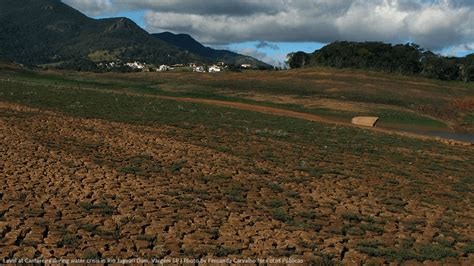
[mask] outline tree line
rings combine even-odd
[[[350,68],[371,70],[392,73],[407,75],[420,75],[429,78],[443,80],[461,80],[465,82],[474,81],[474,53],[463,57],[445,57],[423,49],[418,45],[412,43],[392,45],[380,42],[351,42],[343,41],[332,43],[312,53],[298,52],[288,54],[287,59],[287,63],[290,68],[299,68],[315,66],[320,66],[340,68]]]

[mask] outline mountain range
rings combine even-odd
[[[267,67],[266,64],[264,65],[256,59],[249,56],[245,56],[237,53],[226,50],[218,50],[207,47],[203,45],[197,41],[187,34],[174,34],[170,32],[162,32],[164,33],[151,34],[155,37],[167,43],[205,58],[209,58],[214,61],[222,61],[232,65],[250,64],[256,67]]]
[[[0,0],[0,59],[30,65],[66,66],[74,68],[78,64],[92,66],[99,62],[123,61],[121,62],[136,61],[152,64],[172,64],[193,62],[198,63],[213,63],[221,61],[231,65],[250,64],[256,68],[270,68],[271,66],[254,58],[224,50],[216,50],[204,46],[190,36],[185,34],[162,33],[150,34],[128,18],[117,18],[95,19],[88,17],[80,12],[58,0]]]

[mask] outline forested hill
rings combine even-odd
[[[254,68],[267,69],[272,68],[271,66],[256,59],[249,56],[242,55],[237,53],[226,50],[218,50],[207,47],[203,45],[196,40],[191,36],[187,34],[176,34],[169,32],[164,32],[151,35],[160,40],[169,44],[185,50],[204,58],[209,58],[215,61],[222,61],[230,65],[235,65],[239,66],[242,64],[251,64]]]
[[[146,60],[155,62],[175,63],[199,59],[198,55],[190,55],[184,51],[149,36],[149,34],[127,18],[95,19],[90,18],[58,0],[0,0],[0,21],[2,25],[0,29],[0,58],[6,59],[25,64],[32,65],[48,64],[53,63],[59,64],[64,63],[86,65],[84,61],[96,61],[120,59],[124,61],[131,60]],[[170,53],[174,57],[169,57]]]
[[[28,65],[49,65],[84,70],[93,70],[97,63],[104,62],[121,62],[138,61],[153,64],[171,64],[195,62],[200,63],[215,63],[215,58],[197,54],[157,38],[145,31],[131,20],[127,18],[92,19],[59,0],[0,0],[0,60],[11,61]],[[270,66],[253,58],[229,52],[228,60],[239,59],[254,66]]]
[[[444,80],[453,80],[474,81],[474,53],[465,57],[444,57],[425,50],[415,44],[401,44],[393,45],[380,42],[343,42],[334,42],[310,54],[302,52],[292,53],[288,55],[288,63],[291,68],[297,68],[315,66],[322,66],[340,68],[350,68],[371,70],[402,74],[417,75],[421,75],[430,78]]]

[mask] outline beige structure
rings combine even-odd
[[[371,127],[375,127],[375,126],[379,119],[379,117],[365,117],[359,116],[361,117],[354,117],[352,120],[352,124],[358,125]]]

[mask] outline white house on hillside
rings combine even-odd
[[[201,72],[199,73],[205,72],[205,68],[202,66],[195,66],[193,69],[194,72]]]
[[[132,63],[126,63],[126,66],[130,67],[130,68],[143,70],[145,67],[145,65],[139,62],[134,62]]]
[[[171,68],[169,66],[165,65],[160,65],[158,69],[158,71],[167,71]]]
[[[221,72],[222,70],[219,66],[215,65],[211,65],[213,66],[210,66],[208,72]]]

